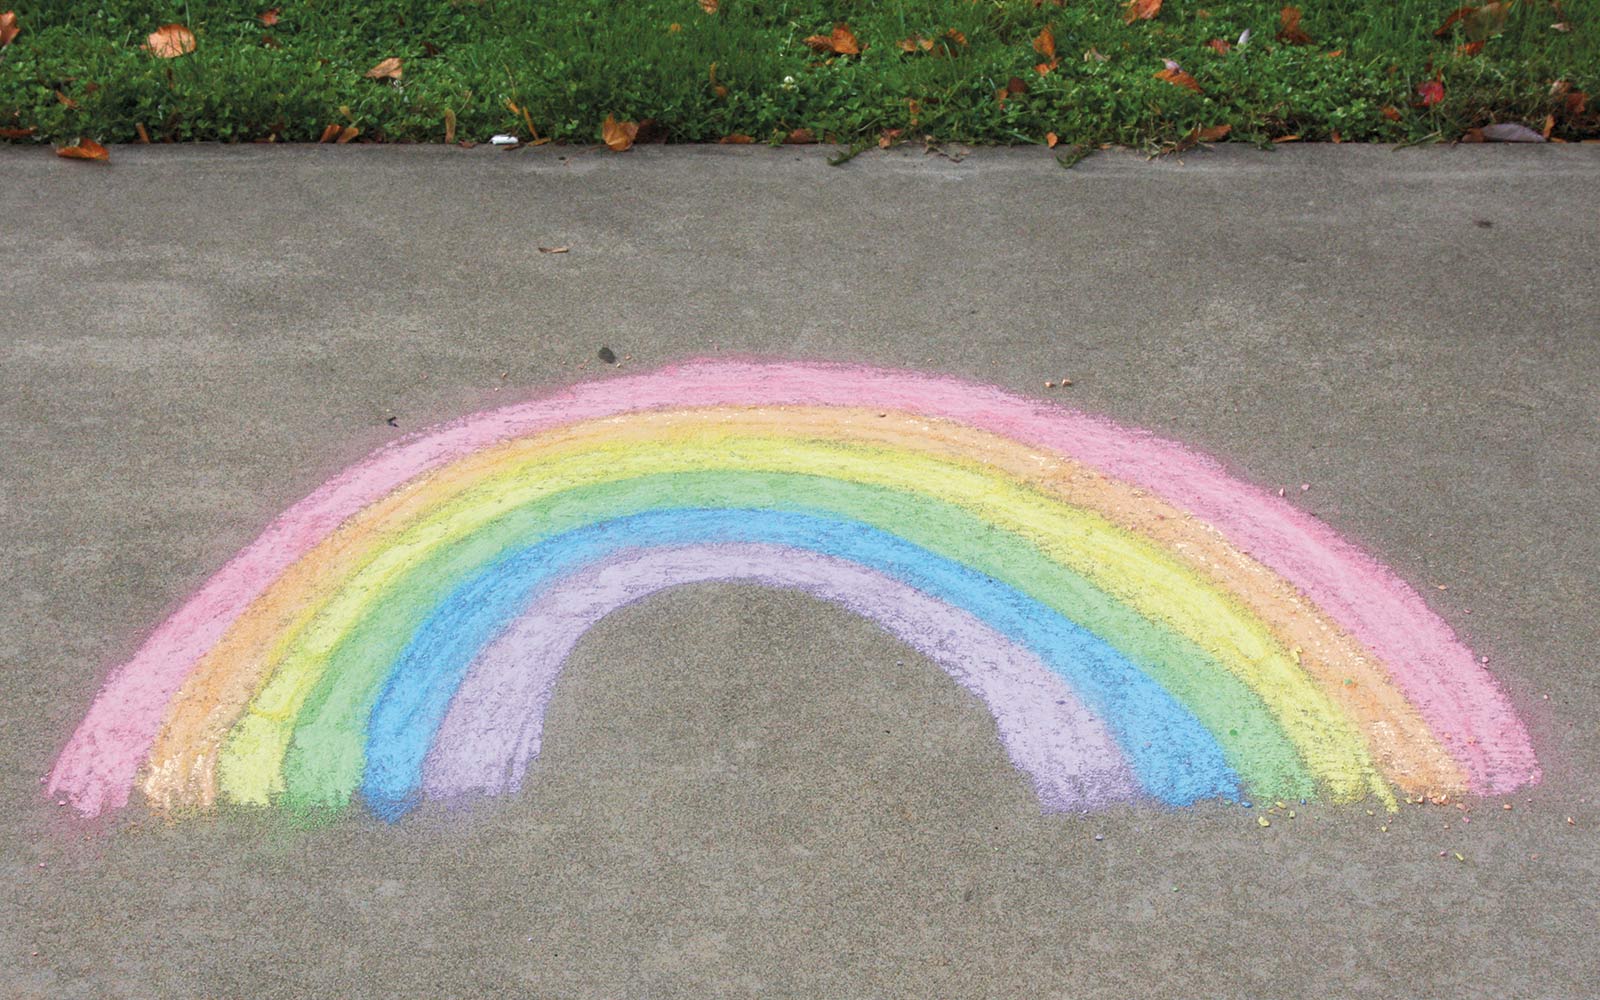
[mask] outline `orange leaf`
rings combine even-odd
[[[1302,13],[1298,7],[1286,6],[1280,12],[1281,27],[1277,34],[1278,40],[1291,45],[1308,45],[1313,44],[1312,38],[1300,28]]]
[[[1220,38],[1213,38],[1205,44],[1221,55],[1226,55],[1231,51],[1232,43]]]
[[[920,35],[914,36],[898,41],[897,46],[904,52],[913,54],[919,50],[928,51],[933,48],[933,41]]]
[[[35,127],[20,128],[16,127],[0,127],[0,138],[7,139],[20,139],[32,136],[37,131]]]
[[[272,8],[259,15],[259,19],[263,26],[271,27],[275,25],[279,22],[280,8]]]
[[[879,148],[884,149],[888,149],[897,142],[902,134],[903,130],[899,129],[889,129],[882,133],[879,139],[878,144]]]
[[[1393,106],[1386,106],[1381,109],[1381,113],[1385,119],[1394,122],[1400,121],[1402,116],[1399,110]]]
[[[1197,93],[1203,93],[1202,89],[1194,78],[1185,71],[1178,69],[1166,68],[1154,74],[1155,77],[1171,84],[1189,89]]]
[[[1460,45],[1456,50],[1456,54],[1463,57],[1469,57],[1477,55],[1482,52],[1485,46],[1485,42],[1481,40]]]
[[[1226,138],[1231,132],[1232,125],[1228,124],[1222,124],[1199,129],[1195,137],[1200,142],[1218,142]]]
[[[754,138],[746,134],[735,133],[725,136],[719,140],[719,144],[751,144],[755,142]]]
[[[831,36],[833,52],[840,55],[859,55],[862,50],[856,37],[845,23],[840,23],[835,25]]]
[[[148,36],[147,42],[143,47],[152,54],[160,58],[175,58],[194,51],[197,45],[196,36],[186,27],[179,24],[168,24],[159,28]]]
[[[1058,135],[1053,132],[1047,132],[1045,138],[1047,147],[1053,148],[1058,144],[1059,140]]]
[[[1464,6],[1451,13],[1441,25],[1434,32],[1435,37],[1444,37],[1456,23],[1477,12],[1478,8],[1474,6]]]
[[[20,32],[17,15],[14,11],[8,11],[0,14],[0,48],[8,46]]]
[[[60,90],[55,91],[58,102],[70,109],[77,110],[80,106],[74,99],[68,96]]]
[[[1335,129],[1330,131],[1330,141],[1335,144],[1341,144],[1343,141],[1342,137],[1339,131]]]
[[[336,141],[339,144],[347,144],[360,135],[360,129],[354,126],[347,126],[342,129]]]
[[[1032,46],[1035,51],[1052,61],[1051,65],[1055,65],[1056,49],[1053,33],[1047,25],[1033,40]]]
[[[91,139],[81,137],[75,145],[56,148],[56,154],[64,158],[103,161],[109,161],[109,152],[103,146]]]
[[[1344,54],[1344,49],[1336,49],[1325,54],[1325,58],[1331,59],[1342,58]]]
[[[443,116],[444,122],[444,135],[446,144],[450,144],[455,142],[457,119],[455,112],[451,109],[446,109]]]
[[[147,130],[143,123],[136,123],[135,128],[140,144],[150,144],[150,138]]]
[[[717,13],[719,8],[719,0],[698,0],[703,11],[707,14],[713,15]]]
[[[374,66],[364,74],[365,78],[372,79],[401,79],[403,71],[401,58],[389,57]]]
[[[799,128],[791,131],[783,140],[785,144],[812,144],[816,142],[815,134],[811,129]]]
[[[1445,90],[1441,82],[1436,80],[1424,82],[1418,86],[1417,93],[1420,99],[1420,106],[1427,107],[1440,103],[1445,98]]]
[[[1290,135],[1282,136],[1271,139],[1272,143],[1286,143],[1299,141],[1301,137],[1297,134]]]
[[[1555,118],[1553,114],[1547,114],[1547,116],[1541,132],[1542,136],[1546,139],[1550,139],[1555,123]]]
[[[1587,96],[1584,92],[1575,91],[1565,94],[1565,110],[1567,115],[1574,117],[1581,115],[1586,110]]]
[[[958,46],[965,47],[969,44],[965,34],[955,29],[949,29],[943,37]]]
[[[337,141],[342,131],[342,127],[336,123],[327,125],[318,141],[321,143],[328,143]]]
[[[613,150],[619,152],[629,149],[633,144],[637,136],[639,128],[635,122],[628,121],[618,122],[612,115],[608,115],[602,126],[602,137],[605,144]]]
[[[1124,11],[1124,22],[1130,24],[1138,20],[1151,20],[1159,14],[1162,4],[1162,0],[1129,0]]]

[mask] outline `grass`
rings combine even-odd
[[[452,117],[457,139],[483,141],[497,132],[583,143],[598,141],[603,119],[654,120],[652,131],[674,142],[712,142],[736,134],[773,142],[797,129],[853,147],[890,135],[972,143],[1040,143],[1051,132],[1068,148],[1110,143],[1155,149],[1180,143],[1196,128],[1231,125],[1230,140],[1263,143],[1283,139],[1405,142],[1458,137],[1472,127],[1515,120],[1570,140],[1600,137],[1600,0],[1514,0],[1478,55],[1458,49],[1482,29],[1464,19],[1440,39],[1433,33],[1460,0],[1303,0],[1308,46],[1278,41],[1281,4],[1256,0],[1167,0],[1155,19],[1126,24],[1120,0],[891,0],[723,0],[713,15],[694,0],[265,0],[249,5],[211,0],[16,0],[18,35],[0,54],[0,128],[34,131],[20,142],[135,141],[141,130],[153,141],[316,141],[331,123],[360,130],[358,141],[441,142]],[[192,28],[198,47],[187,55],[161,60],[140,48],[149,32],[174,21]],[[865,48],[859,56],[824,57],[808,49],[803,39],[830,31],[844,21]],[[954,29],[967,41],[907,55],[896,43],[915,34],[933,38]],[[1056,42],[1060,65],[1041,76],[1033,41],[1048,25]],[[1204,92],[1198,93],[1154,77],[1167,59],[1176,60]],[[389,56],[403,60],[401,80],[366,80],[364,72]],[[1445,87],[1443,101],[1421,108],[1416,87],[1435,78]],[[1582,109],[1551,89],[1556,80],[1597,97]],[[1252,40],[1223,55],[1206,46],[1214,37],[1233,42],[1248,28]],[[268,5],[279,6],[278,23],[265,27],[259,16]],[[1014,76],[1027,90],[996,98]]]

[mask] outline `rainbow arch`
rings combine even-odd
[[[566,657],[586,629],[615,609],[669,586],[739,579],[807,592],[869,618],[925,655],[988,705],[1004,748],[1049,810],[1084,809],[1144,798],[1175,805],[1240,796],[1394,800],[1394,792],[1503,794],[1541,777],[1525,730],[1493,678],[1408,585],[1319,522],[1181,446],[1101,419],[951,378],[854,366],[783,362],[699,361],[640,375],[607,378],[403,438],[340,474],[283,514],[150,636],[110,677],[57,761],[47,787],[88,816],[125,805],[136,786],[161,811],[235,802],[343,807],[358,795],[379,815],[397,817],[422,798],[512,791],[539,750],[544,710]]]

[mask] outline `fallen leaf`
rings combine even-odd
[[[1455,9],[1433,33],[1435,37],[1442,37],[1448,34],[1453,26],[1478,10],[1476,6],[1468,6]]]
[[[897,46],[904,52],[910,54],[916,53],[919,49],[923,51],[930,51],[934,44],[932,40],[920,35],[916,35],[896,42]]]
[[[1402,117],[1401,112],[1393,106],[1385,106],[1381,111],[1382,116],[1389,121],[1396,122],[1400,121]]]
[[[1310,45],[1314,43],[1311,37],[1301,29],[1300,24],[1302,13],[1298,7],[1286,6],[1280,12],[1281,26],[1276,36],[1279,41],[1292,45]]]
[[[1537,131],[1519,123],[1496,123],[1483,128],[1483,135],[1486,140],[1492,142],[1525,143],[1537,143],[1546,141],[1545,137]]]
[[[136,123],[135,128],[140,144],[150,144],[150,138],[145,126],[141,123]]]
[[[717,13],[719,9],[719,4],[720,0],[699,0],[699,4],[702,10],[707,14],[713,15]]]
[[[1104,63],[1109,61],[1110,57],[1101,53],[1096,48],[1092,47],[1083,53],[1083,59],[1086,63],[1091,61]]]
[[[1156,78],[1177,86],[1192,90],[1197,93],[1203,93],[1203,89],[1192,76],[1180,68],[1175,68],[1175,66],[1166,68],[1154,74]]]
[[[1048,132],[1045,137],[1047,146],[1049,148],[1053,148],[1058,144],[1059,140],[1058,135],[1053,132]]]
[[[0,48],[10,45],[20,32],[16,11],[8,11],[0,14]]]
[[[337,141],[342,131],[342,126],[336,123],[327,125],[318,141],[321,143],[328,143]]]
[[[1056,46],[1052,30],[1047,26],[1033,39],[1032,46],[1035,51],[1053,61],[1056,55]]]
[[[259,15],[259,19],[263,26],[270,27],[275,25],[279,22],[280,8],[272,8]]]
[[[1550,29],[1560,33],[1566,33],[1571,31],[1571,25],[1566,22],[1557,22],[1550,25]],[[1585,142],[1594,142],[1599,140],[1582,140]]]
[[[804,39],[804,44],[820,53],[831,53],[837,55],[859,55],[862,50],[860,44],[846,23],[836,23],[830,35],[814,35]]]
[[[1342,58],[1344,55],[1344,49],[1336,49],[1338,50],[1333,50],[1325,54],[1324,58],[1333,59]]]
[[[1279,143],[1287,143],[1299,141],[1301,137],[1298,133],[1274,138],[1271,141],[1276,144]]]
[[[32,136],[36,131],[36,127],[28,127],[24,128],[16,127],[0,127],[0,138],[7,139],[20,139]]]
[[[1130,24],[1138,20],[1151,20],[1159,14],[1162,4],[1162,0],[1129,0],[1124,9],[1124,22]]]
[[[444,110],[444,123],[445,137],[444,141],[448,144],[453,143],[455,139],[457,120],[455,112],[451,109]]]
[[[889,129],[882,133],[878,141],[878,145],[880,149],[888,149],[898,141],[903,133],[902,129]]]
[[[1465,57],[1475,56],[1482,52],[1486,43],[1481,40],[1473,42],[1470,42],[1460,46],[1455,50],[1457,55]]]
[[[963,48],[968,45],[968,40],[964,33],[953,28],[946,31],[942,37],[955,45]]]
[[[1230,135],[1232,127],[1229,123],[1198,129],[1196,137],[1199,142],[1218,142]]]
[[[602,126],[602,137],[605,144],[613,150],[619,152],[625,151],[633,145],[639,130],[638,124],[630,121],[618,122],[612,115],[608,115]]]
[[[369,79],[400,79],[403,72],[401,58],[391,57],[383,60],[367,71],[364,76]]]
[[[1547,114],[1541,133],[1544,139],[1549,140],[1553,131],[1555,123],[1555,116],[1552,114]]]
[[[1006,100],[1012,96],[1027,93],[1028,89],[1028,84],[1018,77],[1012,76],[1004,87],[997,89],[997,101],[1003,107]]]
[[[80,159],[96,161],[109,161],[109,152],[105,147],[91,139],[81,137],[75,145],[58,147],[55,151],[58,156],[71,159]]]
[[[1232,43],[1220,38],[1213,38],[1205,44],[1221,55],[1227,55],[1230,51],[1232,47]]]
[[[175,58],[194,51],[197,45],[196,36],[186,27],[179,24],[169,24],[160,27],[149,35],[144,46],[145,50],[160,58]]]
[[[1445,98],[1445,90],[1441,82],[1437,80],[1423,82],[1418,86],[1417,93],[1420,99],[1420,106],[1427,107],[1440,103]]]
[[[80,107],[77,101],[70,97],[60,90],[56,90],[55,94],[59,103],[70,109],[76,110]]]
[[[359,136],[361,131],[360,129],[354,126],[346,126],[341,131],[336,141],[339,144],[347,144]]]
[[[910,125],[918,125],[921,105],[917,99],[911,98],[907,98]]]
[[[1330,132],[1330,141],[1334,144],[1341,144],[1343,141],[1341,134],[1336,128]]]
[[[548,254],[564,254],[569,252],[570,248],[566,245],[554,247],[538,247],[538,252]]]
[[[719,144],[751,144],[755,142],[754,138],[746,134],[737,133],[733,133],[718,140]]]
[[[799,128],[791,131],[783,140],[785,144],[812,144],[816,142],[815,134],[812,130],[804,128]]]
[[[1566,94],[1565,99],[1565,111],[1568,116],[1577,117],[1585,112],[1587,103],[1587,95],[1583,92],[1574,91]]]

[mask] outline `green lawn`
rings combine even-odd
[[[737,135],[768,143],[799,129],[840,143],[870,144],[884,137],[979,143],[1105,143],[1160,149],[1202,128],[1231,126],[1232,141],[1421,141],[1458,138],[1475,126],[1518,121],[1570,141],[1600,136],[1600,0],[1512,0],[1463,18],[1434,37],[1459,0],[1303,0],[1300,44],[1280,39],[1282,4],[1245,0],[1167,0],[1153,19],[1127,23],[1119,0],[832,0],[723,0],[712,14],[696,0],[270,0],[248,5],[210,0],[16,0],[16,37],[0,53],[0,126],[18,142],[137,141],[141,127],[151,141],[315,141],[333,125],[360,131],[355,141],[442,142],[452,119],[456,140],[484,141],[497,132],[583,143],[598,141],[604,118],[655,121],[646,131],[675,142],[710,142]],[[186,25],[196,38],[194,52],[161,59],[142,48],[149,33],[168,22]],[[819,54],[804,43],[842,22],[859,41],[860,55]],[[1059,63],[1043,75],[1036,38],[1049,27]],[[365,72],[391,56],[402,61],[400,79],[368,79]],[[1174,60],[1199,91],[1156,77]],[[1430,80],[1443,86],[1443,99],[1424,107],[1417,88]],[[1234,44],[1225,54],[1207,45],[1214,38]],[[276,23],[266,26],[261,15],[275,3]]]

